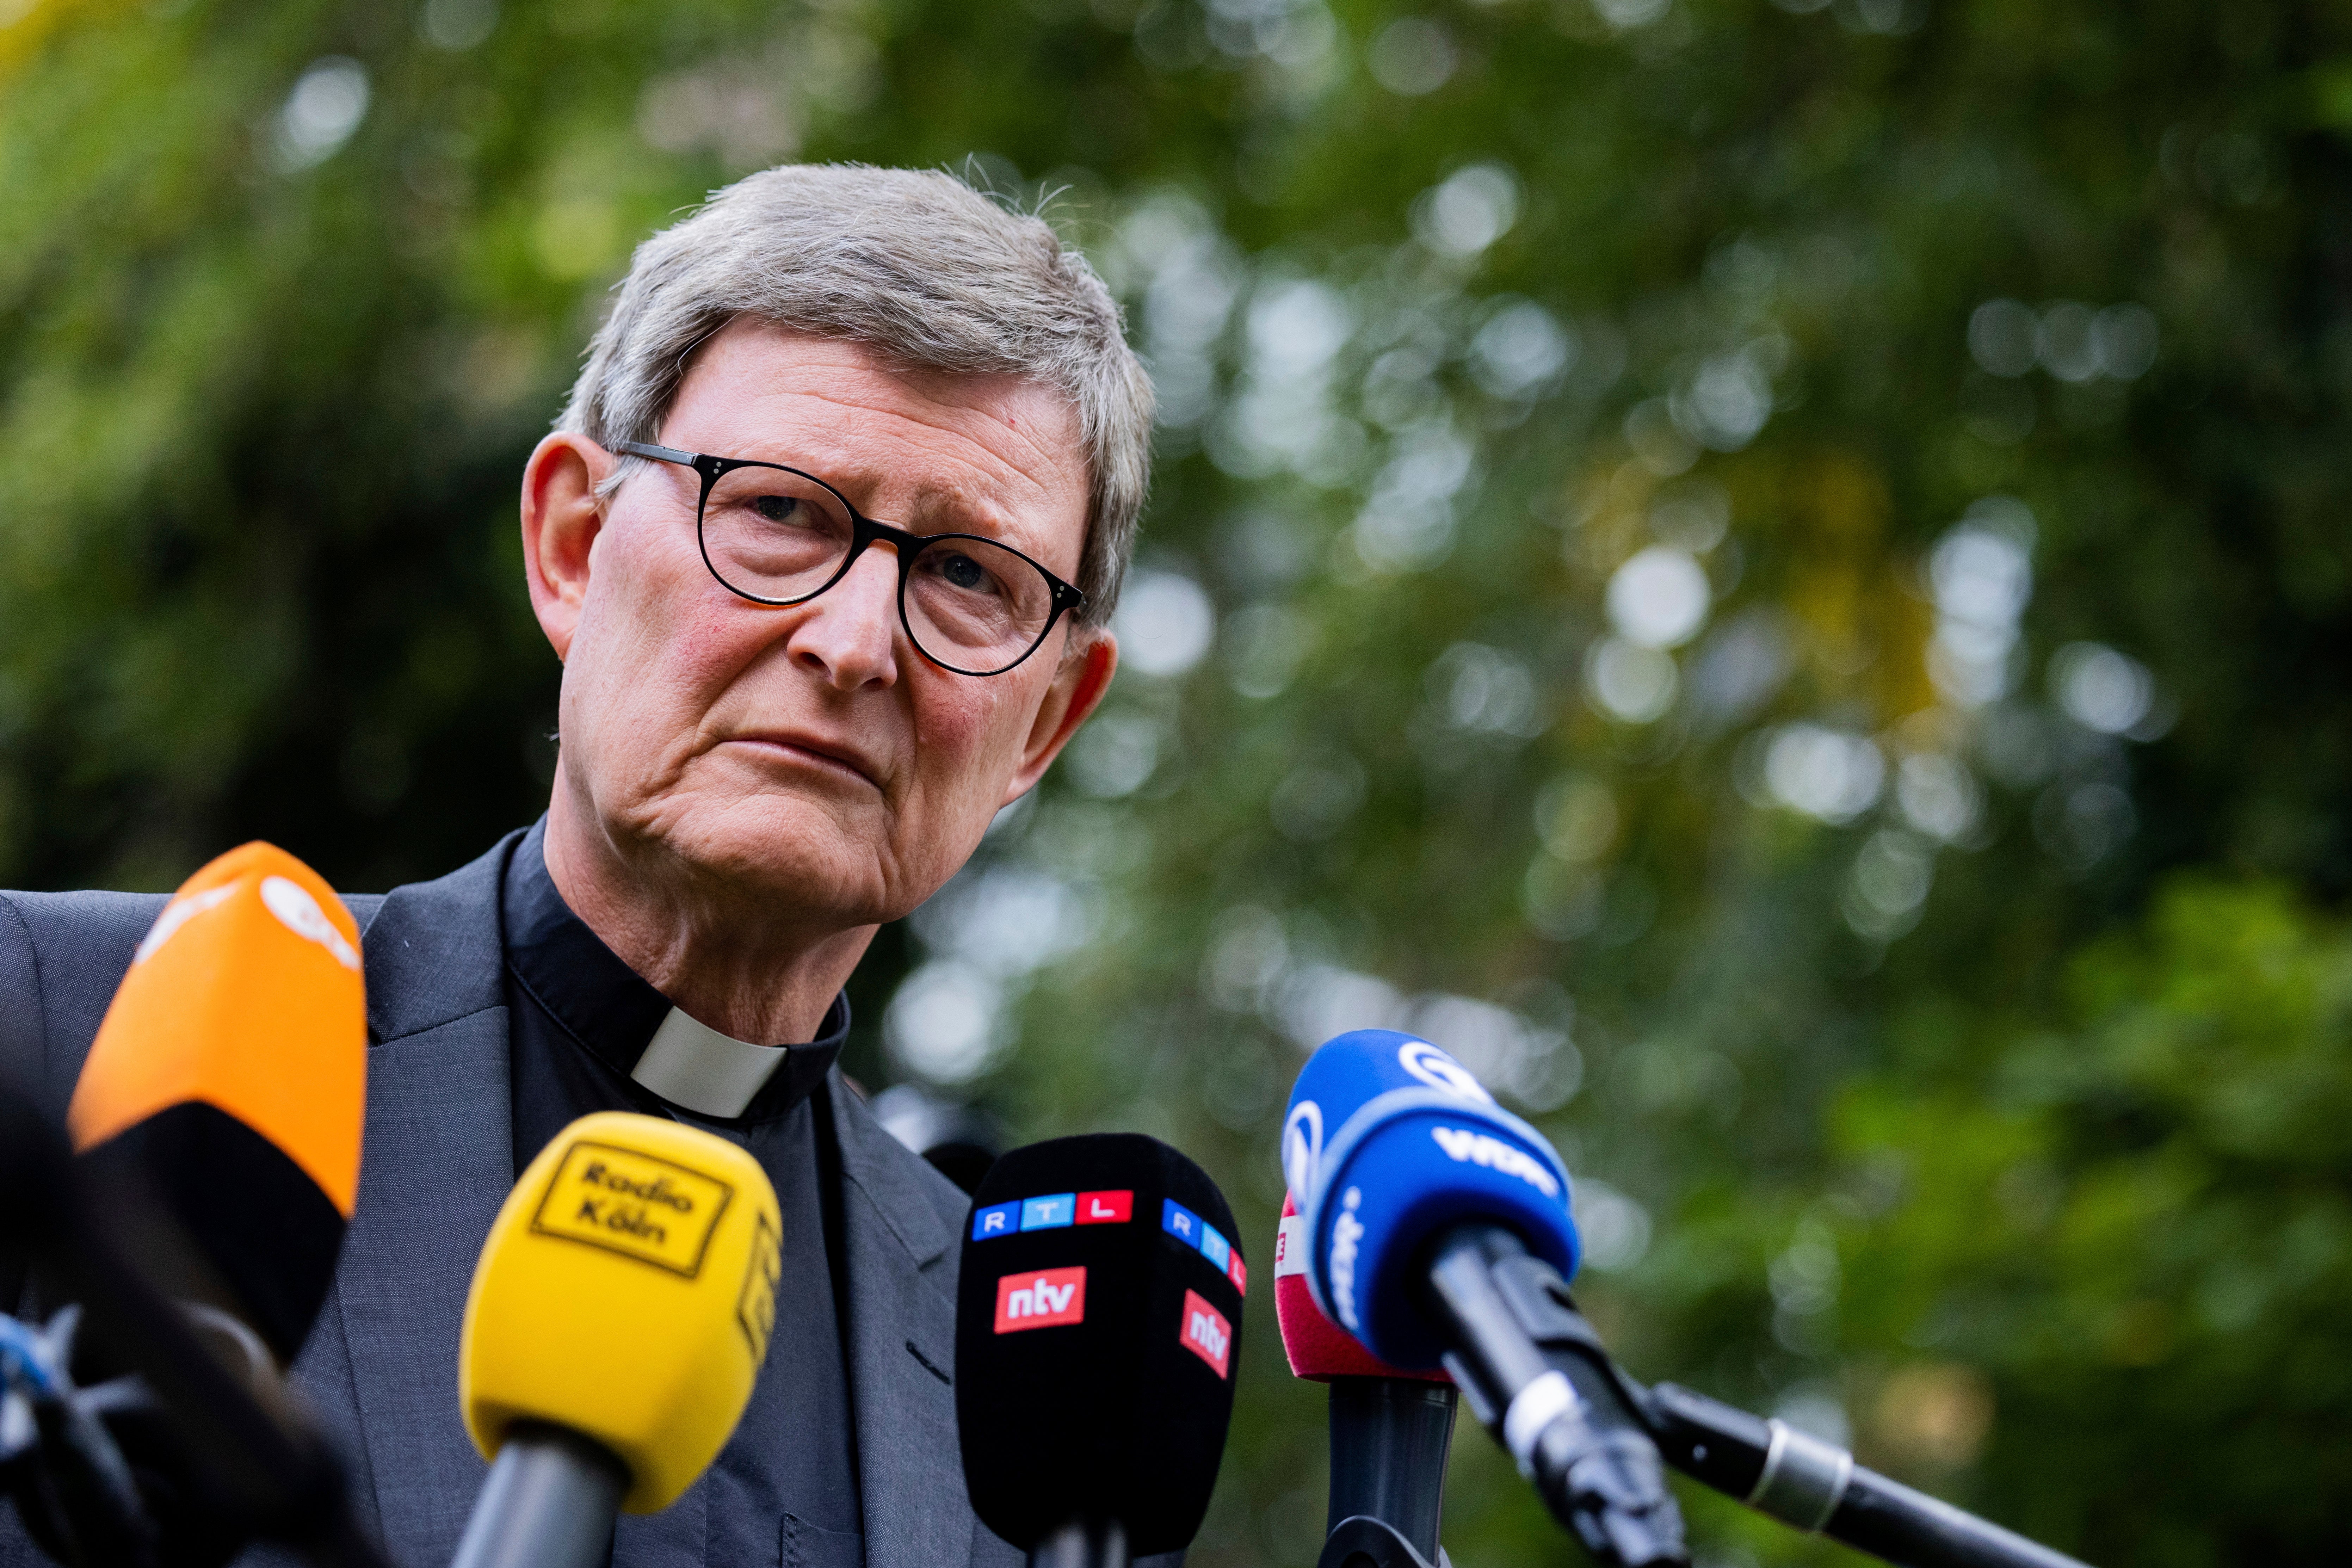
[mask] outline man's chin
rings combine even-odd
[[[663,824],[659,848],[676,860],[706,898],[772,908],[782,903],[811,913],[837,910],[845,926],[875,923],[883,919],[888,893],[881,869],[888,861],[883,811],[843,811],[837,803],[783,795],[762,795],[725,803],[697,803]]]

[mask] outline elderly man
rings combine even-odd
[[[878,1130],[834,1066],[849,1025],[842,988],[881,922],[905,916],[964,865],[996,812],[1034,785],[1102,697],[1117,661],[1105,620],[1129,551],[1146,481],[1151,393],[1102,282],[1047,229],[937,174],[793,165],[747,178],[640,248],[561,419],[525,467],[520,512],[529,595],[562,668],[559,769],[546,816],[445,879],[350,901],[362,926],[372,1043],[362,1186],[335,1287],[295,1371],[351,1463],[359,1512],[402,1568],[446,1564],[485,1472],[458,1422],[456,1357],[464,1293],[493,1213],[520,1170],[571,1119],[604,1108],[667,1114],[737,1140],[773,1178],[787,1236],[776,1332],[743,1424],[710,1471],[670,1510],[620,1524],[615,1568],[929,1567],[1013,1557],[971,1514],[954,1436],[951,1307],[963,1195]],[[0,896],[0,1069],[37,1082],[61,1110],[102,1013],[160,900],[90,893]],[[0,1521],[0,1563],[32,1560],[12,1520]]]

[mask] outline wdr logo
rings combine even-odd
[[[1085,1311],[1085,1266],[1076,1266],[1008,1275],[1000,1279],[993,1327],[996,1333],[1083,1322]]]
[[[1228,1321],[1195,1291],[1188,1289],[1183,1300],[1180,1330],[1180,1343],[1207,1363],[1221,1379],[1227,1378],[1233,1331]]]
[[[1559,1181],[1537,1159],[1514,1146],[1494,1137],[1467,1129],[1433,1127],[1432,1136],[1444,1152],[1455,1162],[1475,1164],[1525,1181],[1552,1199],[1559,1197]]]

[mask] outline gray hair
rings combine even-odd
[[[1114,607],[1132,547],[1148,481],[1153,393],[1148,375],[1124,339],[1121,309],[1088,263],[1040,218],[1013,212],[946,174],[848,164],[789,164],[751,175],[718,192],[693,215],[640,245],[555,426],[610,447],[621,440],[653,442],[698,346],[740,316],[863,345],[911,370],[1018,376],[1059,391],[1075,408],[1089,471],[1089,518],[1076,585],[1088,596],[1080,620],[1099,626]],[[627,458],[612,483],[638,465]]]

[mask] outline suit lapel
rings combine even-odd
[[[477,1256],[513,1179],[507,1012],[504,1004],[499,892],[514,835],[476,862],[437,881],[399,889],[388,896],[363,934],[371,1038],[362,1177],[355,1217],[345,1239],[335,1290],[366,1465],[388,1554],[404,1568],[436,1568],[449,1561],[486,1469],[462,1426],[456,1394],[463,1307]]]
[[[907,1164],[913,1158],[880,1128],[835,1072],[827,1080],[843,1162],[843,1226],[848,1281],[850,1379],[856,1414],[866,1561],[869,1568],[934,1568],[971,1560],[976,1524],[968,1506],[944,1505],[965,1498],[953,1388],[933,1369],[951,1368],[955,1334],[953,1298],[956,1233],[942,1220]]]

